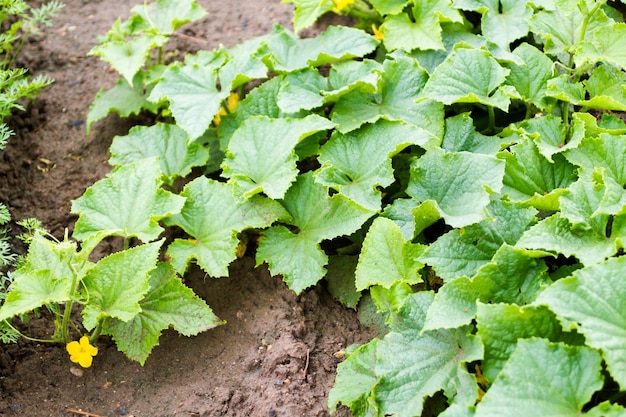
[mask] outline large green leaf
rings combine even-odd
[[[601,351],[612,376],[622,388],[626,387],[626,363],[624,359],[626,355],[626,313],[623,302],[626,297],[626,280],[624,280],[624,273],[626,266],[626,257],[609,258],[606,262],[576,270],[572,277],[559,280],[538,297],[537,303],[546,305],[555,312],[562,322],[565,329],[575,328],[585,336],[586,344]]]
[[[623,218],[616,218],[611,225],[616,237],[607,237],[606,232],[597,233],[592,229],[574,228],[571,222],[558,213],[541,221],[529,229],[517,242],[516,246],[524,248],[545,250],[563,254],[567,257],[575,256],[584,264],[591,264],[603,261],[606,257],[614,255],[622,247],[621,238],[626,232],[626,223]],[[605,229],[608,224],[608,218],[604,217]],[[601,229],[600,224],[596,224],[595,227]]]
[[[120,78],[115,86],[108,90],[99,90],[92,102],[89,108],[86,120],[86,132],[89,136],[93,123],[102,119],[112,112],[116,112],[120,117],[127,117],[138,114],[144,109],[154,113],[158,110],[158,105],[147,100],[148,95],[143,84],[144,78],[143,72],[139,72],[135,75],[134,86],[128,83],[125,78]]]
[[[471,277],[484,265],[488,263],[504,243],[514,245],[528,227],[534,222],[535,210],[524,206],[518,203],[509,203],[496,200],[487,207],[486,214],[486,219],[477,224],[460,229],[453,229],[439,238],[420,255],[419,260],[424,263],[434,267],[438,275],[446,281],[450,281],[462,276]]]
[[[153,348],[158,345],[158,340],[162,331],[171,326],[180,333],[186,336],[192,336],[224,323],[215,316],[210,307],[189,288],[185,286],[169,264],[161,263],[156,269],[151,272],[149,280],[150,290],[139,303],[141,310],[135,317],[127,322],[114,318],[106,320],[103,329],[103,333],[111,335],[116,342],[119,350],[131,359],[138,361],[142,366]]]
[[[451,152],[459,152],[464,151],[490,155],[494,155],[500,150],[503,140],[497,137],[487,136],[477,132],[472,119],[468,113],[462,113],[455,116],[445,118],[445,132],[441,146],[445,150]]]
[[[73,264],[73,257],[76,252],[76,244],[69,242],[56,243],[37,235],[31,242],[26,262],[12,274],[12,283],[7,290],[7,294],[0,309],[0,321],[4,320],[16,315],[27,313],[46,304],[53,303],[61,303],[69,300],[72,289],[72,284],[78,266]]]
[[[403,49],[410,51],[414,49],[429,50],[445,50],[441,34],[441,22],[463,22],[459,11],[451,7],[450,0],[443,1],[437,0],[424,0],[416,3],[411,9],[410,14],[404,13],[388,16],[380,28],[384,35],[383,41],[385,46],[388,50]]]
[[[544,53],[553,54],[574,53],[574,47],[578,45],[582,37],[588,41],[593,39],[593,34],[596,30],[606,26],[610,21],[602,9],[596,9],[594,14],[587,17],[587,22],[584,24],[587,14],[583,12],[585,10],[578,5],[582,3],[587,9],[590,2],[586,0],[555,0],[554,3],[556,7],[554,10],[542,10],[535,13],[530,20],[530,24],[532,32],[541,36],[544,41]]]
[[[364,345],[357,347],[346,353],[346,359],[338,365],[336,380],[332,388],[328,394],[328,404],[330,413],[334,413],[337,406],[341,403],[350,407],[351,411],[355,416],[364,417],[374,417],[378,416],[377,407],[371,394],[378,380],[374,372],[374,366],[376,358],[377,338]]]
[[[512,200],[527,203],[541,210],[557,210],[559,206],[559,196],[566,192],[566,188],[577,179],[576,168],[561,155],[555,155],[552,162],[539,153],[539,149],[531,139],[524,139],[507,151],[499,153],[498,157],[506,161],[505,176],[504,174],[502,193],[507,194]]]
[[[527,417],[532,416],[581,416],[583,408],[591,398],[594,392],[602,387],[603,383],[601,375],[601,358],[597,352],[585,346],[567,346],[561,343],[553,344],[544,339],[520,340],[516,349],[491,387],[476,408],[476,417],[493,416]]]
[[[592,41],[584,41],[576,51],[574,58],[577,66],[581,67],[586,64],[604,61],[619,66],[622,70],[626,70],[626,52],[623,47],[623,42],[626,36],[626,23],[621,22],[611,25],[604,25],[598,28],[594,33]]]
[[[267,263],[273,275],[281,274],[291,289],[298,293],[320,280],[325,274],[324,266],[328,261],[327,257],[318,245],[323,240],[353,233],[374,213],[362,207],[340,194],[329,197],[327,188],[315,182],[311,172],[298,176],[297,180],[286,193],[282,203],[292,219],[289,223],[297,229],[292,231],[281,225],[272,227],[263,232],[257,252],[257,264]]]
[[[190,235],[193,239],[176,239],[168,248],[167,253],[171,258],[176,271],[182,274],[186,269],[189,262],[193,259],[210,275],[216,277],[228,275],[228,266],[236,257],[236,251],[239,240],[236,234],[248,228],[262,228],[270,225],[279,218],[288,218],[287,214],[277,202],[261,196],[256,196],[244,201],[237,199],[233,194],[233,186],[201,177],[187,184],[181,194],[187,200],[179,213],[166,219],[167,225],[177,225]]]
[[[224,65],[220,67],[218,73],[220,84],[224,90],[231,91],[252,80],[266,77],[268,70],[264,63],[262,62],[262,58],[266,52],[263,46],[268,35],[247,40],[236,45],[227,51],[228,57]]]
[[[436,295],[434,301],[429,310],[424,328],[428,330],[434,330],[438,328],[453,328],[470,323],[476,313],[476,300],[486,303],[506,303],[524,305],[532,302],[541,290],[541,285],[550,283],[545,262],[536,259],[546,254],[542,252],[530,252],[525,250],[517,249],[505,244],[495,254],[492,261],[482,266],[473,278],[461,277],[445,284]]]
[[[293,2],[295,6],[293,23],[295,31],[298,32],[313,25],[319,17],[333,9],[334,5],[332,0],[287,0],[284,2]]]
[[[502,67],[488,51],[477,49],[457,48],[434,71],[421,92],[421,96],[439,101],[447,105],[455,103],[479,103],[489,106],[493,106],[507,112],[510,101],[506,91],[501,87],[510,71]]]
[[[222,101],[229,95],[230,91],[225,89],[217,90],[217,69],[211,66],[202,66],[196,63],[184,65],[179,64],[171,66],[164,72],[163,77],[153,89],[148,99],[154,102],[166,100],[170,103],[170,109],[178,125],[188,133],[191,140],[201,136],[208,128],[213,120],[215,115],[219,112]]]
[[[305,138],[315,133],[332,128],[333,124],[329,120],[316,115],[310,115],[302,119],[292,118],[271,119],[259,116],[249,118],[233,135],[230,140],[226,158],[222,164],[223,174],[234,186],[236,194],[248,198],[256,194],[263,193],[274,199],[279,199],[283,197],[298,173],[296,166],[297,156],[294,150],[297,144]]]
[[[486,217],[485,211],[490,199],[490,193],[497,192],[501,189],[505,166],[504,162],[492,156],[463,152],[453,152],[447,153],[439,148],[434,148],[418,159],[412,164],[410,181],[407,187],[407,193],[418,201],[423,202],[433,200],[446,223],[454,227],[462,227],[481,221]]]
[[[554,342],[563,341],[563,332],[561,326],[553,312],[544,306],[522,306],[502,303],[492,304],[487,304],[483,302],[478,302],[475,308],[477,333],[484,345],[483,373],[488,382],[493,382],[507,362],[520,341],[531,338],[542,337]]]
[[[588,80],[584,83],[590,96],[588,100],[579,101],[579,105],[592,108],[621,111],[626,111],[626,78],[626,74],[621,70],[615,67],[608,65],[602,65],[594,69]]]
[[[302,112],[290,113],[282,111],[277,102],[282,82],[282,77],[273,77],[248,93],[244,99],[239,104],[233,113],[221,117],[220,123],[218,127],[218,131],[220,138],[220,149],[226,150],[230,140],[235,131],[247,120],[255,116],[265,116],[271,118],[304,117],[308,112]]]
[[[72,212],[79,215],[73,235],[77,240],[84,240],[90,236],[104,232],[110,235],[127,237],[135,236],[145,242],[156,239],[163,230],[158,224],[159,219],[178,212],[184,203],[184,198],[164,190],[160,188],[162,173],[160,169],[159,161],[155,158],[141,160],[116,169],[105,178],[97,182],[86,190],[82,196],[72,202]]]
[[[583,174],[591,174],[598,168],[603,168],[605,173],[619,183],[626,184],[626,161],[623,157],[626,152],[626,141],[623,136],[615,136],[604,133],[597,137],[586,137],[576,149],[571,149],[565,154],[568,160],[580,167]]]
[[[367,125],[351,132],[344,134],[335,131],[331,138],[321,149],[319,155],[319,160],[322,166],[316,177],[316,181],[335,189],[364,207],[373,210],[380,210],[382,194],[378,187],[386,187],[394,183],[394,178],[391,158],[408,146],[413,144],[428,149],[438,145],[440,139],[429,132],[416,126],[400,122],[388,122],[384,120],[380,120],[374,124]]]
[[[337,129],[343,133],[356,129],[365,123],[373,123],[382,118],[391,121],[403,121],[419,127],[431,133],[435,136],[443,136],[443,107],[435,101],[427,100],[417,103],[416,101],[428,78],[426,71],[420,67],[416,60],[405,57],[398,58],[385,60],[383,67],[384,72],[381,79],[378,92],[374,94],[369,91],[355,90],[341,97],[335,105],[331,114],[331,119],[338,125]]]
[[[538,49],[526,43],[522,43],[512,52],[522,60],[522,64],[513,63],[505,65],[510,71],[507,77],[506,82],[514,87],[520,95],[523,100],[536,106],[540,109],[546,109],[546,97],[547,81],[553,77],[554,73],[552,60]]]
[[[423,266],[417,259],[423,247],[404,240],[401,230],[392,220],[378,216],[370,227],[362,247],[356,270],[356,290],[362,290],[372,285],[380,285],[388,289],[394,284],[400,282],[415,284],[421,281],[421,277],[418,272]]]
[[[368,2],[371,3],[375,10],[379,12],[382,15],[390,15],[399,14],[410,1],[411,0],[372,0]]]
[[[156,266],[162,241],[139,246],[110,255],[100,260],[83,278],[82,283],[88,301],[83,310],[83,324],[87,330],[93,329],[102,320],[109,317],[118,319],[125,322],[133,319],[141,310],[139,303],[149,291],[149,274]]]
[[[275,25],[273,35],[266,40],[270,53],[262,59],[270,69],[278,73],[289,72],[310,67],[314,67],[334,62],[363,56],[373,51],[379,42],[364,31],[346,26],[331,26],[319,35],[313,38],[301,39],[280,25]]]
[[[131,9],[131,12],[141,17],[148,27],[144,30],[150,31],[153,30],[160,34],[171,34],[176,30],[185,24],[199,19],[205,16],[207,12],[193,0],[178,0],[174,1],[166,0],[157,0],[149,4],[137,5]]]
[[[376,400],[381,410],[381,415],[392,414],[401,417],[412,417],[421,414],[425,397],[432,395],[441,389],[451,403],[469,405],[475,402],[478,392],[478,387],[474,376],[468,373],[465,363],[483,358],[483,348],[479,339],[469,334],[469,326],[448,330],[422,331],[426,312],[434,295],[428,292],[420,292],[408,297],[398,315],[398,322],[393,325],[391,331],[377,345],[375,373],[380,379],[375,389]]]
[[[539,151],[548,161],[553,162],[553,156],[578,146],[585,135],[584,126],[580,118],[575,115],[571,121],[569,138],[562,118],[554,116],[542,116],[526,120],[521,123],[519,131],[523,137],[530,137],[536,145]]]
[[[147,158],[158,157],[161,171],[167,176],[170,182],[178,177],[188,175],[193,167],[203,165],[207,162],[209,155],[208,149],[196,143],[188,143],[188,134],[182,129],[176,125],[162,123],[158,123],[150,127],[138,126],[131,129],[127,135],[115,137],[110,148],[111,157],[108,162],[112,165],[124,165]]]
[[[513,0],[454,0],[454,5],[462,9],[476,11],[482,14],[481,27],[483,36],[504,49],[508,49],[510,43],[525,36],[529,30],[529,26],[528,19],[532,16],[533,12],[527,1]]]
[[[114,40],[106,42],[93,48],[88,54],[98,56],[109,64],[124,77],[127,83],[132,87],[134,86],[134,80],[135,76],[144,65],[149,55],[151,49],[163,46],[167,40],[166,36],[156,35],[147,35],[127,40]]]

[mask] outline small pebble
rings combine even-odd
[[[70,371],[74,376],[79,377],[83,377],[84,373],[83,369],[76,367],[72,366],[71,368],[70,366]]]

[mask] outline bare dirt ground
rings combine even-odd
[[[230,278],[212,279],[195,269],[185,279],[227,324],[193,338],[180,337],[174,332],[166,332],[143,368],[125,358],[111,342],[103,340],[93,366],[80,378],[73,374],[64,346],[44,345],[23,341],[13,345],[0,345],[0,416],[124,416],[147,417],[185,416],[327,416],[326,396],[333,382],[340,351],[352,343],[366,341],[369,337],[354,313],[333,300],[322,284],[298,297],[279,278],[271,277],[264,267],[254,268],[254,260],[245,258],[233,263]],[[138,0],[66,0],[66,6],[52,28],[26,45],[19,64],[30,69],[33,74],[46,74],[56,80],[25,113],[16,115],[11,122],[17,133],[4,153],[0,153],[0,200],[8,205],[14,218],[37,217],[55,236],[62,237],[66,228],[71,232],[75,217],[70,214],[71,200],[80,196],[86,188],[110,172],[108,149],[113,137],[125,133],[136,121],[111,116],[95,125],[91,137],[86,137],[84,123],[89,105],[99,89],[113,87],[118,75],[96,57],[88,57],[87,53],[118,17],[126,18]],[[292,6],[276,0],[244,0],[234,1],[198,0],[211,14],[200,21],[181,29],[182,33],[202,40],[204,49],[211,49],[221,44],[232,46],[245,39],[269,32],[276,21],[291,28]],[[24,331],[34,336],[45,337],[52,326],[45,316],[30,322]],[[185,53],[197,50],[201,43],[176,38],[171,48]]]

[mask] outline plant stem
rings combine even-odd
[[[102,320],[100,321],[99,321],[96,327],[92,333],[89,337],[90,344],[91,343],[95,343],[96,339],[97,340],[101,333],[102,329],[103,320]]]
[[[30,337],[24,334],[18,330],[13,326],[12,326],[8,320],[4,320],[5,323],[14,331],[21,337],[27,340],[44,343],[53,343],[57,342],[57,340],[51,339],[42,339]]]
[[[488,114],[489,118],[488,131],[493,134],[495,133],[496,126],[495,125],[495,111],[493,106],[488,106]]]

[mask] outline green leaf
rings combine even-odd
[[[81,281],[88,301],[85,305],[82,314],[84,318],[83,324],[87,330],[93,329],[102,320],[108,317],[116,318],[124,322],[131,320],[142,311],[139,303],[149,291],[149,274],[156,266],[162,241],[153,242],[107,256],[99,261],[87,274]]]
[[[220,67],[218,72],[220,84],[223,90],[231,91],[252,80],[266,78],[268,70],[262,60],[262,58],[266,52],[263,46],[267,36],[261,36],[241,42],[228,50],[228,58],[223,66]]]
[[[381,80],[383,72],[383,66],[376,61],[369,59],[365,59],[361,61],[346,61],[333,64],[329,72],[328,79],[328,91],[321,91],[325,103],[331,102],[335,102],[342,96],[354,90],[358,90],[362,92],[373,93],[378,92],[378,85]]]
[[[86,121],[86,132],[89,136],[93,123],[102,119],[112,112],[116,113],[121,117],[127,117],[138,114],[144,109],[153,113],[157,113],[158,105],[147,100],[147,95],[143,82],[144,74],[140,71],[136,76],[132,86],[127,82],[125,78],[120,78],[115,86],[109,90],[105,90],[101,89],[96,95],[89,108]]]
[[[309,68],[284,75],[280,89],[277,102],[282,111],[287,112],[297,112],[303,109],[310,110],[322,106],[325,100],[320,93],[328,88],[328,83],[327,78],[323,76],[315,69]]]
[[[434,148],[413,163],[411,170],[411,178],[407,188],[407,193],[415,199],[421,202],[432,200],[437,203],[439,212],[448,224],[454,227],[461,227],[476,223],[485,218],[485,209],[490,199],[490,192],[497,192],[501,189],[505,166],[504,162],[492,156],[462,152],[447,153],[439,148]]]
[[[154,102],[165,100],[169,101],[172,114],[176,120],[177,124],[187,132],[192,140],[202,135],[207,129],[220,109],[222,101],[228,96],[230,91],[225,89],[218,91],[217,86],[217,70],[210,66],[201,66],[197,64],[189,65],[182,65],[178,64],[169,67],[161,79],[153,89],[148,99]]]
[[[411,2],[408,0],[371,0],[369,2],[379,14],[384,15],[393,15],[401,13],[406,5]]]
[[[508,194],[512,200],[526,203],[536,208],[549,211],[559,209],[559,197],[566,192],[566,188],[577,179],[576,168],[561,155],[555,155],[552,163],[539,152],[539,148],[529,139],[524,139],[509,149],[510,151],[498,153],[498,157],[506,161],[505,175],[503,181],[502,194]]]
[[[296,33],[313,25],[319,17],[335,8],[332,0],[288,0],[295,4],[293,24]]]
[[[111,335],[120,350],[129,358],[138,361],[143,366],[153,348],[158,345],[158,340],[163,330],[172,327],[185,336],[192,336],[225,323],[215,316],[210,307],[189,288],[185,286],[169,264],[161,263],[150,274],[149,282],[150,290],[139,303],[141,310],[134,318],[126,322],[118,319],[109,319],[104,322],[103,333]]]
[[[576,105],[585,99],[585,92],[583,84],[579,82],[574,83],[569,80],[569,77],[566,73],[559,76],[548,80],[547,86],[546,95],[553,98]]]
[[[580,43],[581,36],[586,39],[593,38],[593,35],[596,30],[606,26],[610,21],[602,9],[597,9],[593,15],[588,16],[588,20],[583,34],[583,26],[586,15],[578,6],[581,1],[577,0],[555,0],[554,3],[556,7],[554,10],[541,10],[535,13],[530,19],[531,31],[536,34],[542,37],[544,41],[544,52],[550,54],[556,55],[565,53],[574,52],[574,47]],[[583,5],[588,1],[582,0]]]
[[[481,27],[483,36],[490,40],[503,49],[508,49],[510,43],[525,36],[529,30],[529,26],[528,19],[533,15],[533,11],[527,1],[511,0],[454,0],[454,5],[462,9],[476,11],[482,14]]]
[[[441,146],[445,150],[449,152],[460,152],[464,151],[482,154],[493,155],[500,150],[502,139],[496,137],[486,136],[476,131],[473,121],[469,113],[462,113],[455,116],[445,118],[445,132]]]
[[[316,115],[310,115],[301,119],[271,119],[264,117],[251,117],[232,135],[225,160],[222,164],[223,174],[234,186],[235,194],[248,198],[259,193],[264,193],[275,200],[283,197],[298,173],[296,166],[297,156],[294,150],[296,145],[309,135],[332,128],[333,124],[326,119]]]
[[[556,313],[564,328],[569,329],[575,328],[585,336],[586,344],[601,351],[610,373],[622,388],[626,387],[626,364],[624,360],[626,353],[626,312],[623,306],[623,301],[626,297],[626,282],[623,278],[623,273],[626,263],[626,257],[609,258],[606,262],[580,269],[574,272],[572,277],[566,278],[558,281],[540,295],[536,303],[546,305]]]
[[[370,124],[345,134],[334,132],[329,141],[321,148],[318,159],[322,166],[317,175],[316,181],[320,183],[333,188],[362,206],[375,211],[380,210],[382,194],[378,189],[386,187],[394,183],[394,178],[391,158],[405,148],[412,144],[428,149],[438,145],[440,139],[429,132],[418,127],[401,122],[389,122],[380,120],[374,124]]]
[[[356,270],[356,290],[362,290],[372,285],[380,285],[388,289],[394,284],[400,282],[415,284],[421,281],[421,277],[418,272],[423,266],[417,259],[422,249],[421,245],[411,243],[404,240],[401,230],[392,220],[378,216],[370,227],[363,243]]]
[[[377,407],[371,395],[378,380],[378,378],[374,372],[378,339],[375,339],[364,345],[359,346],[346,353],[346,359],[337,366],[337,375],[333,386],[328,394],[328,405],[330,413],[335,413],[337,407],[340,403],[349,407],[353,415],[372,417],[378,416]]]
[[[552,60],[538,49],[526,43],[522,43],[512,52],[522,60],[522,64],[511,63],[504,66],[511,71],[506,78],[506,82],[514,87],[520,95],[523,100],[536,106],[542,110],[546,108],[546,97],[547,81],[554,76],[553,65]]]
[[[193,167],[206,164],[209,157],[208,149],[195,143],[188,143],[188,136],[186,132],[176,125],[162,123],[148,127],[140,126],[133,127],[126,136],[118,136],[114,138],[110,148],[111,157],[109,163],[117,166],[129,164],[146,158],[158,157],[161,171],[167,176],[170,182],[179,177],[188,175]]]
[[[373,213],[340,194],[329,197],[327,188],[315,182],[311,172],[297,176],[296,181],[286,193],[282,203],[293,219],[289,223],[298,229],[294,232],[283,226],[274,226],[263,232],[257,252],[257,265],[266,262],[273,275],[281,275],[291,289],[298,294],[324,277],[324,265],[328,262],[327,257],[319,247],[320,241],[352,233],[358,229]]]
[[[270,53],[262,59],[270,69],[278,73],[291,72],[309,67],[316,67],[321,65],[363,56],[373,51],[379,42],[362,30],[345,26],[331,26],[319,35],[313,38],[301,39],[280,25],[275,25],[273,35],[266,40]]]
[[[288,216],[280,204],[267,198],[256,196],[244,201],[235,198],[232,186],[203,177],[199,177],[186,185],[180,196],[187,198],[179,214],[172,215],[165,220],[166,224],[180,226],[193,239],[176,239],[168,248],[167,252],[176,271],[182,275],[191,259],[196,259],[199,266],[212,276],[217,277],[228,275],[228,266],[236,257],[236,251],[239,241],[236,234],[248,228],[262,228],[271,225],[274,221]]]
[[[445,50],[441,34],[442,30],[441,25],[442,21],[462,22],[461,13],[450,6],[450,1],[427,0],[416,3],[411,9],[411,17],[406,13],[392,15],[386,18],[380,28],[384,34],[383,43],[388,50],[403,49],[409,51],[414,49],[429,50]]]
[[[86,190],[82,196],[72,202],[71,212],[79,215],[73,235],[78,240],[84,240],[90,236],[104,231],[109,235],[121,236],[127,238],[134,236],[145,242],[156,239],[163,230],[157,223],[159,219],[178,212],[183,205],[185,199],[160,188],[161,180],[159,179],[162,175],[157,158],[151,158],[138,161],[116,169],[105,178],[97,182]]]
[[[557,213],[541,221],[529,229],[517,242],[516,246],[523,248],[545,250],[563,254],[567,257],[575,256],[585,265],[601,262],[607,257],[614,255],[622,245],[619,238],[607,238],[605,233],[597,234],[592,230],[574,229],[571,223],[564,217]],[[626,231],[623,219],[613,222],[613,228],[618,237]]]
[[[530,409],[534,415],[553,416],[581,416],[583,407],[591,398],[594,392],[602,387],[603,383],[601,375],[601,358],[597,352],[584,346],[567,346],[561,343],[553,344],[544,339],[520,340],[516,349],[491,387],[476,408],[476,417],[487,416],[528,416]]]
[[[505,244],[496,253],[491,261],[480,268],[472,279],[462,277],[446,283],[435,295],[435,299],[428,312],[424,329],[433,330],[440,328],[453,328],[470,323],[476,313],[476,300],[486,303],[506,303],[524,305],[532,302],[540,291],[542,284],[551,283],[547,274],[547,268],[544,262],[536,259],[546,254],[542,252],[533,253],[522,249],[517,249]]]
[[[580,101],[578,105],[594,108],[607,110],[626,111],[626,74],[622,71],[612,66],[606,65],[602,65],[594,69],[588,80],[584,82],[590,97],[589,99]]]
[[[419,257],[419,261],[433,267],[444,281],[450,281],[462,276],[471,277],[484,265],[489,263],[498,250],[505,243],[513,246],[534,221],[536,210],[524,206],[518,203],[512,203],[496,200],[487,207],[487,218],[478,224],[473,225],[460,229],[454,229],[437,239],[434,243],[427,247]]]
[[[590,175],[598,168],[603,168],[604,172],[620,184],[626,184],[626,161],[623,157],[626,152],[626,142],[623,137],[615,136],[604,133],[597,137],[586,137],[576,149],[570,149],[565,155],[568,160],[581,168],[581,175]]]
[[[498,108],[507,112],[510,100],[502,86],[509,71],[498,64],[489,52],[479,49],[457,48],[433,72],[421,93],[422,97],[434,99],[448,105],[455,103],[478,103]]]
[[[399,314],[399,321],[377,346],[375,373],[381,378],[375,388],[375,395],[381,411],[381,415],[392,414],[401,417],[410,417],[421,414],[425,397],[432,395],[441,389],[450,402],[468,405],[475,403],[478,392],[478,387],[474,376],[469,374],[465,364],[482,358],[483,352],[482,344],[478,338],[468,334],[469,326],[450,330],[422,331],[426,311],[432,301],[433,293],[421,292],[408,297]]]
[[[158,35],[146,35],[127,40],[109,41],[93,48],[88,55],[94,55],[99,57],[110,64],[116,71],[122,75],[130,86],[134,87],[134,77],[143,66],[149,55],[151,49],[159,47],[165,44],[168,38]]]
[[[176,30],[185,24],[199,19],[207,15],[207,12],[193,0],[178,0],[174,1],[166,0],[158,0],[149,4],[137,5],[131,9],[131,13],[141,16],[146,23],[149,24],[150,30],[154,30],[160,34],[171,34]]]
[[[16,315],[27,313],[46,304],[61,303],[70,299],[74,274],[72,261],[76,251],[76,244],[68,242],[55,243],[38,235],[31,242],[25,264],[12,274],[12,283],[7,290],[7,294],[0,309],[0,322]]]
[[[383,73],[378,92],[372,95],[370,91],[356,90],[344,95],[338,100],[331,113],[331,119],[338,125],[337,129],[343,133],[356,129],[365,123],[374,123],[381,118],[390,121],[403,121],[419,127],[439,137],[443,135],[443,107],[435,101],[427,100],[415,103],[428,78],[426,71],[420,67],[416,60],[405,57],[399,57],[395,60],[387,59],[383,64]]]
[[[574,115],[570,128],[570,137],[568,138],[566,132],[566,128],[561,118],[554,116],[542,116],[536,118],[524,120],[520,125],[522,135],[531,138],[535,143],[539,151],[548,161],[553,162],[552,156],[570,149],[578,147],[584,135],[584,129],[579,118]]]
[[[220,145],[221,149],[226,150],[230,140],[235,131],[246,121],[254,116],[265,116],[269,118],[276,118],[303,117],[309,112],[286,113],[282,111],[278,105],[277,100],[280,90],[282,79],[281,77],[274,77],[251,91],[239,104],[233,113],[221,117],[221,121],[218,127],[218,131],[220,138]]]
[[[626,38],[626,23],[621,22],[610,25],[604,25],[595,30],[592,41],[584,41],[576,50],[574,58],[577,67],[581,67],[587,64],[592,64],[602,61],[619,66],[622,70],[626,70],[626,53],[623,47],[623,43]]]
[[[477,311],[476,318],[477,333],[484,345],[483,373],[488,382],[493,382],[501,371],[520,342],[530,338],[539,337],[545,338],[553,342],[561,341],[563,337],[562,329],[554,313],[545,306],[521,306],[501,303],[493,304],[487,304],[483,302],[478,302],[475,311]]]

